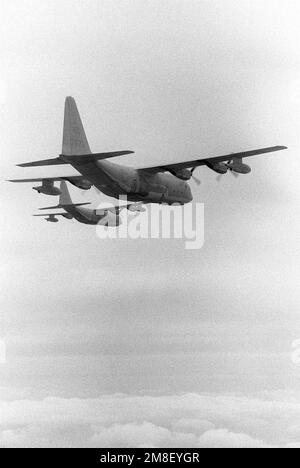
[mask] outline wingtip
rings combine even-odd
[[[123,151],[119,151],[121,152],[116,151],[116,153],[121,153],[118,155],[121,155],[119,156],[133,154],[136,152],[132,150],[125,150]],[[117,157],[117,154],[116,155]]]
[[[57,205],[55,206],[45,207],[39,208],[37,209],[44,211],[42,210],[54,209],[58,209],[63,207],[61,205]]]
[[[32,163],[23,163],[19,164],[16,164],[17,167],[31,167],[32,165]]]

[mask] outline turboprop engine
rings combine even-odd
[[[209,163],[207,160],[206,165],[208,167],[219,174],[226,174],[228,170],[228,168],[227,164],[221,162],[217,163]]]
[[[177,171],[174,171],[170,170],[171,174],[172,174],[181,180],[186,181],[188,181],[192,179],[196,182],[197,186],[201,184],[201,182],[198,178],[194,176],[194,172],[197,167],[198,166],[195,166],[190,169],[184,168]]]
[[[63,213],[62,216],[67,219],[73,219],[73,215],[70,213]]]
[[[68,181],[69,182],[76,187],[82,190],[87,190],[91,189],[92,185],[87,179],[81,179],[75,180],[71,178],[72,179],[67,179]]]
[[[186,169],[182,169],[175,172],[177,173],[173,174],[177,176],[176,177],[182,180],[186,181],[190,180],[193,174],[193,170]]]
[[[49,215],[49,217],[44,219],[48,222],[53,222],[55,223],[59,221],[55,216],[56,215]]]
[[[50,181],[44,180],[41,186],[33,187],[33,190],[35,190],[39,193],[42,193],[46,195],[56,196],[61,194],[61,190],[58,188],[54,186],[54,182],[52,181]]]
[[[207,160],[205,165],[214,171],[222,175],[222,174],[226,174],[228,170],[229,170],[235,173],[242,174],[247,174],[251,172],[251,167],[246,164],[244,164],[242,159],[240,158],[232,158],[234,159],[228,161],[227,163],[221,162],[211,163]]]

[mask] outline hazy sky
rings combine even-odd
[[[292,360],[292,342],[300,338],[299,295],[299,165],[300,81],[299,24],[299,1],[267,0],[180,0],[84,0],[0,0],[0,154],[1,252],[1,335],[7,343],[7,362],[0,365],[0,445],[173,446],[203,446],[300,445],[300,367]],[[279,144],[288,145],[289,151],[251,158],[252,174],[234,179],[230,174],[217,183],[215,174],[204,167],[196,171],[202,186],[192,185],[195,201],[205,202],[205,245],[200,251],[186,251],[181,240],[99,240],[94,227],[63,220],[53,225],[31,215],[40,207],[54,204],[55,198],[34,193],[30,185],[14,185],[4,182],[6,178],[76,173],[68,166],[30,169],[15,168],[16,163],[57,156],[61,150],[64,96],[75,96],[93,151],[132,149],[136,153],[119,160],[136,167]],[[107,199],[92,191],[85,193],[72,188],[73,199],[97,202]]]

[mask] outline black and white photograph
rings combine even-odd
[[[86,466],[119,464],[125,466],[169,463],[201,465],[203,448],[300,448],[300,28],[300,2],[296,0],[0,0],[0,202],[1,206],[0,249],[0,448],[59,448],[94,449]]]

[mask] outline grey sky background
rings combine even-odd
[[[0,365],[0,445],[186,446],[298,445],[300,441],[299,425],[300,368],[292,360],[292,342],[300,338],[299,302],[299,136],[300,106],[299,1],[143,1],[0,1],[0,83],[1,251],[1,334],[7,345],[7,362]],[[195,201],[205,202],[205,245],[200,251],[186,251],[182,240],[99,240],[95,228],[64,220],[54,226],[31,216],[39,207],[53,204],[54,198],[36,194],[29,185],[14,185],[4,182],[8,178],[76,173],[67,167],[24,169],[15,167],[16,163],[56,156],[61,150],[64,96],[74,95],[93,151],[132,149],[137,153],[118,159],[128,165],[141,166],[280,144],[288,145],[289,151],[251,158],[252,174],[234,179],[230,174],[217,183],[215,174],[204,168],[197,171],[201,186],[192,185]],[[83,193],[72,187],[73,200],[98,202],[107,198],[92,191]]]

